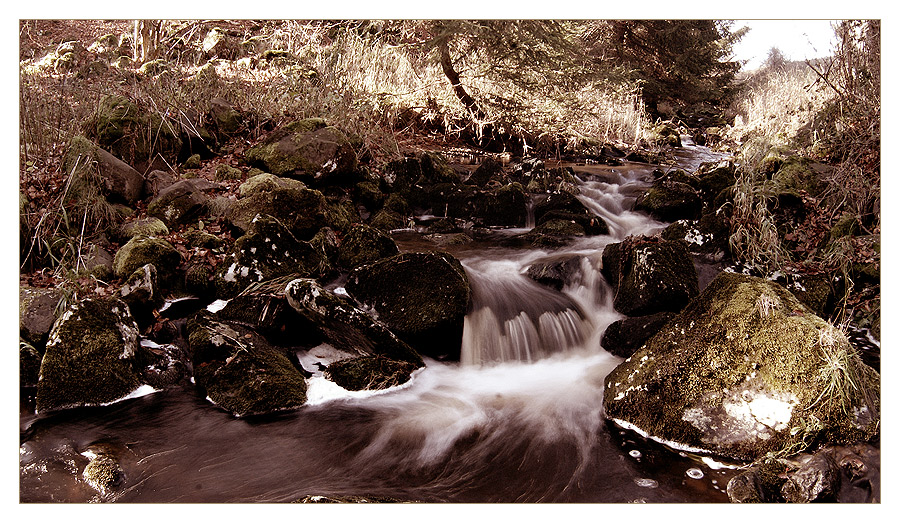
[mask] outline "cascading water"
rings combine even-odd
[[[729,472],[605,424],[602,412],[604,377],[621,361],[600,348],[601,333],[620,316],[612,307],[612,291],[599,272],[602,247],[631,234],[650,234],[665,225],[628,210],[637,192],[652,180],[651,165],[629,164],[623,167],[580,166],[580,200],[609,223],[610,235],[581,238],[563,249],[511,249],[478,242],[453,252],[465,266],[471,285],[473,299],[465,323],[461,363],[429,362],[406,384],[390,391],[322,396],[301,410],[259,420],[236,420],[196,395],[192,389],[172,389],[109,406],[38,417],[22,412],[22,424],[27,427],[20,450],[20,501],[221,502],[292,501],[307,495],[346,496],[382,496],[419,501],[484,502],[550,501],[556,502],[727,501],[724,489]],[[88,449],[99,441],[119,450],[124,480],[112,493],[98,494],[78,479]],[[524,274],[533,263],[575,258],[574,268],[559,290],[536,283]]]

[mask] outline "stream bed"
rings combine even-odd
[[[601,348],[600,339],[607,326],[623,316],[612,308],[612,291],[599,272],[602,248],[629,235],[652,234],[666,225],[629,210],[636,196],[652,182],[654,165],[626,163],[622,166],[582,165],[573,167],[580,182],[580,201],[608,222],[611,234],[577,239],[565,247],[550,249],[504,247],[503,240],[526,229],[493,231],[475,241],[446,249],[464,264],[472,289],[472,302],[465,322],[461,362],[428,361],[405,385],[376,393],[350,393],[310,379],[310,404],[296,411],[239,420],[209,402],[193,387],[171,388],[105,406],[34,415],[33,399],[24,394],[20,402],[20,502],[106,502],[165,503],[287,502],[310,496],[362,496],[424,502],[575,502],[600,503],[661,502],[715,503],[729,501],[724,489],[736,468],[651,441],[609,423],[602,414],[604,377],[622,361]],[[121,481],[111,490],[99,493],[81,478],[84,468],[98,451],[116,454],[123,473]],[[537,284],[524,274],[530,264],[562,258],[580,260],[568,283],[560,290]],[[707,149],[687,144],[678,165],[690,171],[719,157]],[[407,230],[393,233],[400,250],[416,250],[427,245],[418,232]]]

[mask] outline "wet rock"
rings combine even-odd
[[[585,258],[581,256],[568,256],[563,258],[538,262],[531,264],[526,271],[526,276],[539,283],[557,290],[561,290],[567,285],[579,280],[581,268]]]
[[[616,310],[629,316],[641,316],[665,311],[678,313],[699,291],[697,272],[683,243],[662,241],[655,238],[630,237],[622,242],[608,245],[602,254],[603,274],[616,291],[614,306]]]
[[[85,299],[74,304],[56,321],[51,332],[41,365],[37,390],[36,405],[39,412],[74,407],[105,404],[119,400],[136,390],[141,385],[139,369],[141,348],[138,343],[138,328],[125,303],[117,299]]]
[[[92,445],[81,454],[89,458],[89,461],[82,471],[82,477],[89,486],[101,494],[108,494],[124,482],[124,473],[119,462],[118,455],[103,445]]]
[[[20,337],[19,342],[19,383],[20,387],[33,387],[37,385],[42,357],[42,355],[38,349]]]
[[[161,220],[170,228],[176,228],[180,225],[189,223],[203,217],[207,214],[207,203],[209,198],[203,191],[221,189],[219,185],[199,178],[181,180],[161,190],[156,198],[151,201],[146,209],[148,214]]]
[[[181,261],[181,256],[175,248],[167,241],[160,238],[138,236],[131,239],[115,253],[113,268],[116,276],[123,279],[130,277],[137,269],[147,264],[153,264],[157,269],[158,278],[163,286],[173,281]]]
[[[384,232],[388,232],[394,230],[406,228],[408,225],[408,221],[402,214],[386,209],[382,209],[373,216],[369,222],[369,225]]]
[[[700,256],[706,260],[714,262],[721,261],[730,250],[728,239],[730,235],[729,227],[723,216],[719,216],[716,212],[703,215],[699,220],[678,220],[667,227],[659,236],[668,241],[683,241],[689,252]]]
[[[379,496],[333,496],[309,495],[297,500],[296,503],[404,503],[404,501],[394,498]]]
[[[273,347],[263,337],[250,328],[231,322],[220,321],[206,311],[201,311],[187,322],[188,342],[193,354],[194,377],[197,385],[203,389],[211,402],[238,417],[271,413],[298,408],[305,404],[307,385],[302,373],[281,350]]]
[[[661,312],[654,314],[624,319],[616,321],[609,325],[601,340],[601,346],[613,355],[624,358],[630,357],[666,324],[670,320],[676,315],[671,312]]]
[[[659,124],[651,130],[648,139],[650,142],[671,147],[682,147],[682,143],[680,137],[680,133],[678,128],[672,121],[667,121]]]
[[[583,227],[573,220],[555,219],[550,219],[538,225],[528,232],[512,237],[505,244],[514,245],[522,243],[536,247],[555,248],[566,245],[571,242],[573,237],[582,237],[586,235]]]
[[[296,277],[287,276],[271,279],[249,288],[229,300],[227,304],[215,314],[217,318],[251,327],[274,344],[287,347],[310,347],[320,344],[322,340],[317,327],[301,315],[290,305],[285,294],[285,287]]]
[[[490,157],[482,162],[472,173],[466,181],[466,183],[479,187],[483,187],[492,181],[498,182],[502,179],[503,167],[500,161]]]
[[[418,366],[424,365],[420,355],[411,347],[397,336],[383,323],[367,312],[359,308],[350,300],[325,289],[313,280],[301,278],[291,281],[285,289],[285,294],[290,305],[302,316],[317,327],[325,341],[337,349],[358,356],[371,356],[380,355],[394,360],[410,362]]]
[[[341,242],[338,259],[340,266],[348,270],[395,255],[400,252],[394,240],[377,229],[364,224],[355,224],[350,228]]]
[[[347,390],[380,390],[400,385],[409,381],[411,375],[419,366],[409,362],[392,360],[381,356],[367,356],[336,361],[327,366],[325,373],[326,378]]]
[[[712,202],[715,197],[724,190],[734,185],[736,178],[736,168],[732,161],[723,161],[718,163],[706,163],[702,164],[695,174],[702,199],[706,202]]]
[[[805,441],[823,441],[838,444],[870,440],[878,435],[880,375],[862,363],[843,333],[812,313],[780,285],[767,280],[733,273],[721,273],[703,292],[640,349],[607,376],[603,403],[608,416],[660,439],[738,459],[751,460]]]
[[[781,490],[783,498],[790,503],[807,503],[812,502],[835,501],[840,484],[840,473],[837,465],[828,455],[821,453],[810,455],[805,455],[798,457],[792,465],[796,468],[789,473]]]
[[[379,320],[383,322],[398,336],[420,353],[428,356],[458,359],[462,338],[463,320],[468,308],[470,292],[466,274],[460,262],[447,253],[432,252],[428,253],[404,253],[357,268],[350,273],[346,287],[349,294],[375,311]]]
[[[342,132],[318,119],[308,119],[294,122],[275,131],[261,143],[247,150],[245,157],[250,163],[275,175],[299,179],[305,183],[318,186],[354,183],[358,181],[356,173],[358,161],[350,142]]]
[[[463,186],[444,183],[433,186],[428,204],[435,214],[445,214],[449,217],[470,220],[479,225],[486,226],[521,227],[526,224],[528,196],[520,184],[514,183],[491,189],[481,190],[471,186]]]
[[[25,286],[19,286],[19,334],[28,342],[39,346],[43,346],[57,317],[57,308],[63,297],[63,292],[55,288],[40,288]]]
[[[660,179],[655,182],[648,191],[637,198],[634,207],[634,211],[645,212],[657,220],[665,222],[672,222],[684,219],[697,219],[701,216],[703,202],[696,190],[686,183],[669,179]]]
[[[750,470],[742,472],[731,479],[728,483],[726,489],[729,499],[733,503],[759,503],[766,502],[755,471]]]
[[[112,202],[119,202],[132,205],[140,199],[143,193],[144,185],[144,177],[130,165],[101,148],[82,136],[75,136],[69,142],[66,154],[63,160],[63,168],[67,174],[74,178],[87,180],[98,173],[99,177],[98,184],[106,198]]]
[[[298,274],[305,277],[318,277],[330,271],[327,258],[308,242],[299,240],[276,218],[261,214],[256,216],[250,224],[246,234],[237,239],[219,267],[215,279],[217,294],[220,298],[232,297],[251,284],[290,274]]]
[[[545,193],[556,194],[563,193],[576,195],[579,191],[578,186],[578,182],[574,175],[574,171],[571,167],[547,169],[543,165],[543,163],[536,163],[532,169],[523,174],[523,181],[526,191],[533,194],[541,194]]]
[[[143,328],[153,322],[154,318],[152,313],[163,304],[164,300],[158,282],[156,267],[151,262],[136,269],[119,290],[119,297],[126,303],[139,326]]]
[[[609,234],[609,229],[605,221],[585,207],[583,203],[573,194],[563,192],[550,194],[543,198],[536,199],[534,206],[535,225],[540,226],[552,220],[563,220],[576,223],[580,226],[586,235]]]
[[[182,140],[174,125],[156,111],[141,108],[125,97],[117,95],[106,95],[100,99],[96,112],[86,124],[88,137],[94,140],[97,144],[136,169],[145,172],[149,166],[154,164],[157,154],[161,155],[169,165],[175,165],[182,145]]]
[[[326,214],[328,210],[325,196],[317,190],[280,187],[270,190],[260,190],[236,201],[225,213],[226,220],[231,226],[242,234],[247,231],[252,220],[258,215],[269,215],[280,221],[297,239],[308,240],[322,227],[328,225]]]

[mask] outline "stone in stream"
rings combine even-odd
[[[75,407],[107,404],[119,400],[132,393],[142,385],[140,371],[145,359],[144,351],[138,342],[138,327],[125,303],[117,299],[84,299],[74,304],[61,316],[57,319],[50,333],[41,365],[37,388],[36,407],[38,412]]]
[[[421,354],[439,358],[459,359],[464,319],[469,304],[470,292],[468,280],[465,271],[459,261],[447,253],[437,252],[422,253],[404,253],[356,268],[350,274],[346,285],[347,293],[375,311],[379,320],[383,322],[399,337]]]
[[[879,435],[880,401],[880,374],[863,364],[845,335],[810,311],[782,286],[764,279],[732,273],[721,273],[707,288],[638,351],[609,374],[605,379],[604,408],[610,419],[659,440],[736,459],[749,460],[811,442],[847,443],[871,440]]]
[[[631,316],[642,316],[665,311],[678,313],[699,291],[697,271],[683,242],[664,241],[654,237],[629,237],[622,242],[606,245],[602,255],[602,273],[615,291],[614,308],[621,313]]]
[[[203,389],[211,402],[239,417],[265,414],[298,408],[305,404],[307,387],[304,375],[287,356],[285,351],[273,346],[262,336],[253,329],[235,322],[220,320],[207,311],[200,311],[187,322],[188,342],[193,355],[194,377],[196,384]]]

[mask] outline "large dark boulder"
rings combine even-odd
[[[671,312],[662,312],[649,315],[623,319],[614,322],[608,326],[601,340],[601,346],[613,355],[624,358],[630,357],[648,340],[654,335],[670,320],[676,315]]]
[[[65,173],[74,179],[99,177],[95,182],[103,194],[109,201],[133,205],[142,197],[144,188],[144,177],[130,165],[95,144],[82,136],[74,136],[69,142],[62,166]]]
[[[42,361],[37,387],[36,406],[38,412],[67,408],[108,404],[123,399],[141,386],[142,348],[139,343],[138,327],[124,302],[117,299],[86,299],[73,304],[56,322],[51,330]]]
[[[566,192],[557,192],[536,199],[534,205],[534,215],[536,227],[551,221],[560,220],[574,223],[580,226],[585,235],[597,235],[609,233],[608,225],[603,219],[592,212],[573,194]]]
[[[221,189],[220,185],[198,178],[178,181],[163,189],[159,193],[149,204],[147,210],[148,214],[161,220],[170,228],[175,228],[180,225],[189,223],[205,216],[207,212],[207,204],[209,198],[204,191]]]
[[[687,183],[666,178],[657,181],[643,194],[635,200],[634,210],[643,212],[660,221],[667,222],[672,222],[683,219],[699,219],[703,208],[703,202],[697,190]]]
[[[355,305],[351,300],[321,287],[315,280],[303,278],[290,281],[285,288],[284,293],[290,306],[308,322],[315,325],[324,340],[337,349],[357,357],[368,356],[382,356],[392,360],[409,362],[419,366],[425,365],[420,355],[391,331],[386,325]]]
[[[239,417],[271,413],[299,408],[306,403],[307,386],[304,375],[292,362],[283,351],[269,344],[265,338],[252,329],[234,322],[222,321],[206,311],[200,311],[187,324],[188,341],[193,355],[194,375],[196,384],[203,389],[211,402]]]
[[[339,250],[338,262],[343,269],[351,270],[357,267],[399,254],[399,249],[393,239],[374,227],[363,224],[354,224],[347,232],[341,242]]]
[[[724,272],[636,353],[605,377],[604,407],[608,417],[618,423],[641,431],[650,437],[736,459],[753,460],[771,453],[828,443],[847,444],[877,438],[880,424],[880,375],[863,363],[843,332],[816,316],[780,285],[764,279]]]
[[[469,304],[470,290],[466,273],[460,262],[447,253],[431,252],[427,253],[404,253],[357,268],[350,273],[346,286],[348,293],[362,303],[376,311],[378,318],[402,339],[422,354],[434,357],[458,359],[462,341],[463,321]]]
[[[657,238],[629,237],[625,241],[607,245],[602,256],[602,272],[616,291],[614,306],[616,310],[629,316],[642,316],[664,311],[678,312],[700,291],[696,268],[683,242],[661,241]]]

